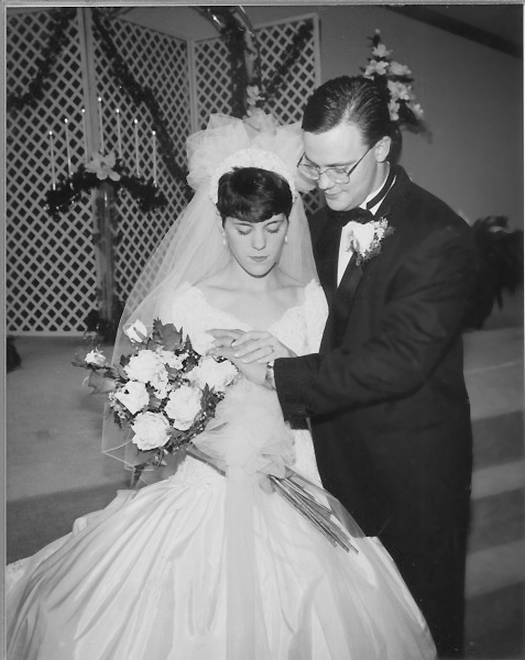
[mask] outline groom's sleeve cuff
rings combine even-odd
[[[311,397],[316,380],[322,358],[318,353],[292,358],[281,358],[274,361],[274,380],[277,393],[285,420],[301,417],[309,417],[312,413]]]

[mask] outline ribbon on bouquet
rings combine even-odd
[[[227,655],[230,660],[259,660],[270,658],[270,647],[265,627],[256,557],[254,511],[259,504],[261,512],[269,492],[275,491],[298,511],[334,545],[339,545],[347,551],[357,550],[350,541],[351,536],[357,537],[364,536],[350,518],[344,520],[345,514],[337,501],[321,488],[291,469],[295,454],[293,433],[285,422],[275,393],[242,379],[228,389],[227,397],[218,404],[215,417],[204,432],[195,437],[187,449],[189,454],[212,465],[227,476],[225,521],[228,601],[227,607],[228,643]]]

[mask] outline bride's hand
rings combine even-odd
[[[226,330],[217,329],[208,331],[214,337],[213,348],[208,352],[215,357],[222,357],[231,361],[247,379],[256,384],[264,385],[266,372],[266,368],[265,364],[253,363],[254,364],[246,363],[234,354],[236,353],[235,344],[232,347],[232,342],[240,339],[245,333],[239,330]]]
[[[273,335],[264,331],[248,331],[231,340],[231,348],[233,349],[235,358],[239,359],[245,364],[250,364],[255,362],[262,363],[267,363],[278,358],[296,357],[296,354]]]

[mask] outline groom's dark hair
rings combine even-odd
[[[248,222],[262,222],[276,215],[283,213],[288,219],[293,203],[292,195],[289,185],[285,179],[273,172],[255,167],[247,167],[245,168],[238,168],[221,176],[218,185],[218,195],[217,208],[221,216],[223,223],[227,217],[231,217]]]
[[[303,114],[302,127],[304,131],[317,134],[325,132],[343,123],[355,124],[361,132],[368,146],[372,146],[384,136],[392,137],[394,126],[390,118],[388,103],[379,87],[371,80],[360,76],[353,77],[347,76],[340,76],[328,81],[315,90],[308,100]]]

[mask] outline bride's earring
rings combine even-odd
[[[288,234],[286,234],[285,237],[284,241],[286,245],[288,242]]]

